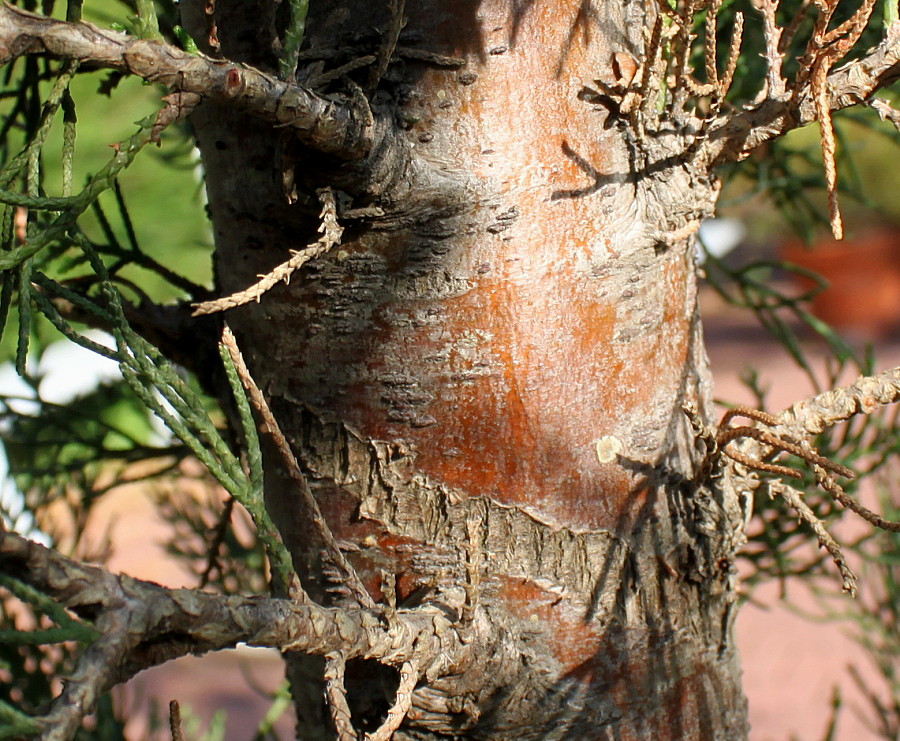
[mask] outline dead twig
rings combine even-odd
[[[725,66],[723,73],[717,87],[716,93],[719,100],[724,99],[731,87],[736,69],[743,39],[744,17],[742,13],[737,13],[735,16],[733,31]]]
[[[837,196],[836,142],[829,98],[828,75],[833,66],[849,52],[859,39],[868,22],[876,0],[864,0],[852,17],[829,32],[827,29],[839,0],[813,0],[819,12],[814,31],[807,46],[806,56],[801,62],[801,69],[797,78],[800,83],[805,79],[808,71],[809,86],[812,94],[819,123],[828,201],[830,226],[835,239],[843,239],[843,225]]]
[[[360,606],[370,609],[376,609],[376,605],[362,583],[356,571],[340,549],[320,509],[288,441],[273,414],[263,394],[252,377],[239,349],[235,337],[227,325],[223,328],[222,343],[227,348],[249,400],[261,419],[260,430],[270,436],[283,460],[288,473],[298,485],[302,503],[324,545],[327,554],[326,558],[343,573],[348,589]]]
[[[857,595],[858,585],[857,578],[846,562],[842,549],[827,530],[823,522],[805,502],[800,491],[778,480],[764,482],[764,486],[768,492],[770,497],[778,496],[796,511],[801,521],[807,524],[816,536],[819,543],[829,554],[841,574],[843,590],[853,597]]]
[[[368,90],[370,94],[374,92],[388,68],[398,42],[400,34],[405,24],[404,16],[405,6],[405,0],[388,0],[388,7],[390,14],[389,24],[382,37],[382,42],[377,52],[375,65],[371,71],[368,83]]]
[[[324,680],[325,684],[325,699],[338,741],[357,741],[357,735],[352,723],[351,713],[347,699],[344,679],[346,666],[346,657],[341,651],[330,652],[325,657]]]
[[[387,717],[381,726],[373,732],[365,736],[365,741],[389,741],[405,719],[411,707],[414,689],[421,674],[413,661],[407,661],[399,668],[400,681],[397,689],[394,703],[388,710]]]
[[[172,741],[184,741],[180,708],[180,704],[176,699],[169,702],[169,722]]]
[[[700,160],[713,165],[742,160],[752,151],[795,128],[817,121],[824,121],[827,129],[832,111],[863,103],[877,91],[900,77],[900,22],[896,22],[887,28],[881,42],[860,58],[837,68],[836,64],[855,45],[871,14],[871,2],[867,0],[849,21],[828,32],[824,21],[828,16],[828,8],[818,16],[816,30],[804,54],[798,60],[800,66],[785,95],[775,95],[765,91],[754,103],[715,122],[700,154]],[[780,89],[780,61],[770,57],[766,86],[771,90]],[[784,48],[787,30],[782,30],[778,48]],[[774,25],[774,19],[767,15],[765,26]],[[771,41],[767,45],[767,55],[771,56]],[[825,147],[830,150],[834,147],[825,139]],[[847,35],[839,38],[835,37],[838,30]],[[818,74],[814,85],[812,81],[814,71]],[[763,6],[769,14],[771,6]]]
[[[333,191],[328,187],[317,190],[322,206],[320,216],[321,220],[319,231],[322,235],[317,241],[298,251],[292,251],[292,257],[265,275],[261,276],[259,281],[248,288],[225,297],[205,302],[194,304],[193,316],[202,316],[238,307],[254,301],[259,301],[262,296],[282,280],[287,284],[295,271],[311,260],[327,252],[340,242],[343,231],[337,220],[336,206]]]
[[[699,480],[708,480],[718,466],[719,455],[724,455],[745,467],[783,477],[802,478],[802,474],[796,469],[772,463],[769,458],[780,452],[790,453],[803,460],[811,469],[820,488],[844,507],[852,511],[877,528],[900,533],[900,524],[886,520],[847,495],[835,479],[835,475],[854,478],[851,470],[819,454],[806,438],[857,414],[870,414],[880,407],[900,401],[900,366],[870,377],[862,377],[850,386],[829,391],[797,404],[777,416],[742,405],[726,411],[718,428],[714,430],[705,425],[696,410],[685,406],[685,411],[705,452],[698,470]],[[845,562],[840,546],[828,533],[823,522],[803,500],[800,492],[780,480],[762,482],[771,496],[781,496],[813,530],[821,546],[828,551],[842,575],[844,589],[853,595],[856,591],[856,578]],[[744,417],[766,426],[766,430],[751,426],[730,426],[734,417]]]
[[[218,557],[227,535],[235,502],[234,497],[230,497],[225,503],[212,534],[212,539],[207,550],[207,562],[203,572],[200,577],[199,585],[202,589],[209,584],[214,571],[218,570],[220,574],[223,572],[222,565]]]
[[[836,141],[828,98],[827,75],[834,62],[826,54],[814,64],[810,81],[820,127],[820,136],[828,201],[830,227],[835,238],[839,240],[843,238],[843,226],[837,194]]]

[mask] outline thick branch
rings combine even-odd
[[[357,609],[326,608],[310,603],[299,605],[285,599],[251,596],[226,596],[193,589],[169,589],[154,583],[108,572],[102,568],[81,564],[13,533],[4,532],[0,534],[0,570],[44,592],[72,610],[102,623],[102,616],[116,612],[126,617],[131,646],[123,654],[116,676],[107,678],[110,684],[124,680],[143,669],[160,662],[160,657],[144,645],[165,636],[182,644],[179,655],[233,647],[239,643],[323,655],[339,649],[349,658],[373,658],[397,666],[412,659],[422,660],[422,636],[435,630],[443,631],[450,627],[447,614],[453,610],[399,610],[391,628],[374,613]],[[444,651],[451,649],[453,630],[441,635]]]
[[[364,657],[402,668],[409,662],[425,667],[457,663],[474,656],[473,625],[462,627],[447,616],[459,611],[447,606],[396,612],[396,619],[387,623],[368,610],[325,608],[311,603],[297,604],[284,599],[219,595],[192,589],[172,589],[72,561],[58,553],[10,532],[0,532],[0,571],[34,587],[92,621],[103,636],[87,648],[61,694],[41,721],[47,729],[42,739],[68,739],[67,729],[75,729],[103,691],[151,666],[185,655],[232,647],[240,643],[320,655],[340,650],[345,658]]]
[[[46,54],[135,75],[177,91],[199,94],[203,99],[237,106],[263,119],[293,129],[304,144],[318,150],[350,159],[364,156],[371,149],[373,130],[369,108],[360,100],[341,102],[323,97],[297,85],[288,84],[249,66],[189,53],[170,45],[131,37],[126,34],[98,28],[88,23],[67,23],[4,5],[0,9],[0,65],[26,54]]]
[[[817,117],[813,92],[806,86],[800,93],[789,97],[770,97],[759,104],[736,115],[724,117],[712,127],[701,156],[712,165],[745,159],[754,149],[796,128],[811,124]],[[864,57],[829,74],[827,78],[829,110],[839,110],[865,102],[876,92],[900,78],[900,22],[895,22],[888,30],[882,42]]]

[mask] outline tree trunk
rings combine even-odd
[[[350,159],[303,150],[267,123],[210,103],[192,116],[204,160],[215,239],[218,291],[240,291],[316,238],[317,187],[337,191],[344,241],[256,302],[228,313],[227,319],[303,465],[329,524],[374,597],[439,610],[453,620],[472,621],[476,636],[467,660],[421,677],[400,737],[628,739],[744,738],[747,726],[732,626],[736,596],[733,560],[744,518],[735,496],[694,481],[700,455],[683,403],[707,412],[711,385],[698,320],[692,232],[713,209],[717,183],[684,162],[682,132],[673,130],[642,138],[623,111],[596,102],[584,87],[615,86],[641,72],[645,4],[624,0],[550,0],[521,4],[500,0],[418,0],[407,4],[395,58],[378,80],[378,60],[321,92],[364,90],[371,104],[373,146],[365,157]],[[300,79],[368,54],[383,59],[394,21],[387,1],[311,0]],[[322,603],[342,604],[348,595],[321,562],[323,545],[299,506],[296,487],[270,455],[267,495],[309,592]],[[267,1],[217,0],[215,18],[224,56],[271,69],[277,18]],[[364,663],[348,669],[348,693],[357,728],[377,726],[396,688],[396,678]],[[314,660],[293,659],[301,738],[334,736],[321,708],[321,668]],[[189,28],[205,25],[202,3],[183,3]]]

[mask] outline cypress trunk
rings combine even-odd
[[[710,380],[699,324],[692,233],[714,207],[717,183],[685,157],[684,134],[675,128],[646,137],[617,105],[594,93],[630,82],[644,50],[645,4],[628,1],[419,0],[406,4],[400,29],[395,5],[379,0],[311,0],[298,79],[337,99],[368,97],[371,146],[362,156],[305,151],[290,134],[232,109],[206,103],[192,117],[205,163],[219,293],[239,291],[317,238],[320,187],[334,189],[343,241],[256,302],[228,313],[227,319],[296,452],[328,523],[372,595],[472,623],[476,637],[466,660],[434,670],[420,680],[399,738],[705,739],[746,737],[746,719],[732,628],[736,596],[733,560],[744,520],[736,495],[695,480],[700,452],[682,405],[709,410]],[[339,606],[348,597],[336,575],[320,567],[323,544],[298,504],[298,492],[275,454],[268,456],[267,497],[312,597]],[[215,14],[222,54],[270,70],[281,17],[265,1],[217,0]],[[346,686],[358,729],[375,728],[394,696],[395,674],[372,662],[350,662]],[[322,700],[321,660],[292,656],[290,662],[303,739],[334,737]],[[377,60],[331,82],[320,75],[368,54]],[[204,24],[202,3],[182,3],[189,28]]]

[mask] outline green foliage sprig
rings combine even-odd
[[[162,40],[162,35],[159,28],[159,22],[157,16],[155,4],[153,0],[135,0],[134,4],[138,19],[137,26],[137,34],[140,38],[156,40]]]
[[[223,487],[247,509],[253,519],[279,582],[284,586],[291,582],[293,571],[290,557],[264,505],[262,493],[262,467],[253,419],[245,397],[238,405],[245,436],[249,442],[255,441],[255,449],[248,457],[251,466],[249,478],[245,473],[238,458],[234,455],[209,417],[199,396],[189,387],[159,350],[134,332],[124,313],[120,294],[111,282],[106,267],[87,238],[79,236],[77,241],[84,251],[101,283],[101,290],[112,319],[111,329],[117,345],[117,357],[125,381],[141,401],[158,416],[181,442],[186,445]],[[244,393],[233,367],[226,361],[226,371],[236,397]]]
[[[296,71],[300,50],[304,39],[306,22],[309,6],[309,0],[287,0],[289,12],[289,18],[283,34],[282,43],[282,51],[279,66],[280,77],[285,80],[293,80]]]
[[[0,700],[0,739],[7,738],[19,738],[23,736],[28,736],[36,734],[40,732],[42,727],[39,723],[29,716],[6,702]]]
[[[32,606],[37,613],[45,615],[57,624],[57,628],[51,628],[26,631],[14,630],[0,630],[0,643],[14,644],[39,645],[69,641],[75,641],[83,643],[90,643],[98,638],[100,634],[86,622],[74,618],[56,602],[32,587],[8,575],[0,574],[0,585],[24,602]]]
[[[55,208],[47,206],[47,210],[60,211],[60,215],[47,227],[42,230],[22,246],[0,253],[0,271],[16,267],[56,241],[63,238],[74,225],[79,216],[92,206],[103,192],[113,187],[116,177],[131,164],[139,152],[155,138],[154,127],[156,116],[152,115],[140,122],[140,128],[132,137],[116,146],[116,153],[103,168],[90,179],[84,189],[76,196],[57,201]]]

